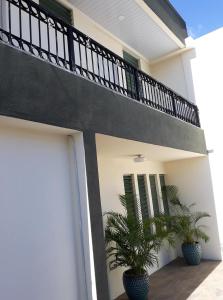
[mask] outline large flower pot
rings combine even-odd
[[[184,258],[188,265],[198,265],[200,264],[201,256],[201,247],[199,243],[197,242],[193,243],[189,243],[191,244],[183,243],[182,246],[182,250]]]
[[[131,270],[128,270],[123,273],[123,283],[126,293],[130,300],[148,300],[149,284],[149,277],[148,273],[146,273],[143,275],[137,275],[139,276],[133,275],[131,274]]]

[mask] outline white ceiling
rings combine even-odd
[[[169,36],[158,22],[155,22],[153,18],[134,0],[70,0],[77,8],[90,17],[128,45],[140,53],[148,59],[155,59],[180,48],[178,44]],[[126,18],[122,21],[119,20],[118,16],[123,16]]]
[[[204,156],[204,155],[187,151],[186,151],[150,144],[118,138],[105,135],[98,134],[96,135],[97,147],[97,152],[99,156],[101,155],[110,157],[114,158],[129,159],[133,161],[134,155],[141,154],[145,157],[146,160],[153,161],[167,162],[176,160],[192,158]]]

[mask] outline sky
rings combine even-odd
[[[223,26],[223,0],[170,0],[171,3],[186,22],[188,31],[188,34],[194,38],[197,38]]]

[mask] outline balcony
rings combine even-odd
[[[200,127],[198,110],[197,106],[182,97],[169,88],[154,79],[150,76],[135,68],[123,59],[70,25],[65,23],[35,3],[29,0],[3,0],[2,9],[4,18],[0,30],[0,40],[51,63],[55,64],[77,75],[79,75],[125,96],[127,101],[131,99],[140,103],[145,106],[151,107],[196,126]]]

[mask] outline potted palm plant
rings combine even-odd
[[[204,230],[206,226],[198,224],[201,219],[206,217],[210,217],[209,213],[198,211],[192,211],[195,205],[195,203],[188,205],[183,204],[179,199],[178,194],[178,190],[176,186],[167,186],[166,188],[168,200],[170,207],[171,216],[170,219],[171,227],[172,231],[176,234],[177,238],[182,242],[181,246],[183,255],[187,264],[192,265],[198,265],[200,262],[202,253],[201,248],[199,241],[204,240],[202,241],[206,242],[210,239]]]
[[[134,208],[131,207],[132,200],[130,195],[126,196],[120,196],[120,200],[124,209],[124,213],[119,213],[112,211],[106,213],[105,241],[106,241],[107,258],[109,259],[109,266],[111,270],[120,267],[124,267],[128,268],[123,274],[123,283],[126,293],[131,300],[148,300],[149,283],[149,279],[147,271],[148,268],[158,264],[158,256],[157,256],[163,241],[166,239],[171,243],[173,242],[173,237],[169,231],[163,226],[159,226],[159,222],[154,221],[153,219],[141,220],[135,212]],[[152,230],[151,224],[155,224],[157,230]]]

